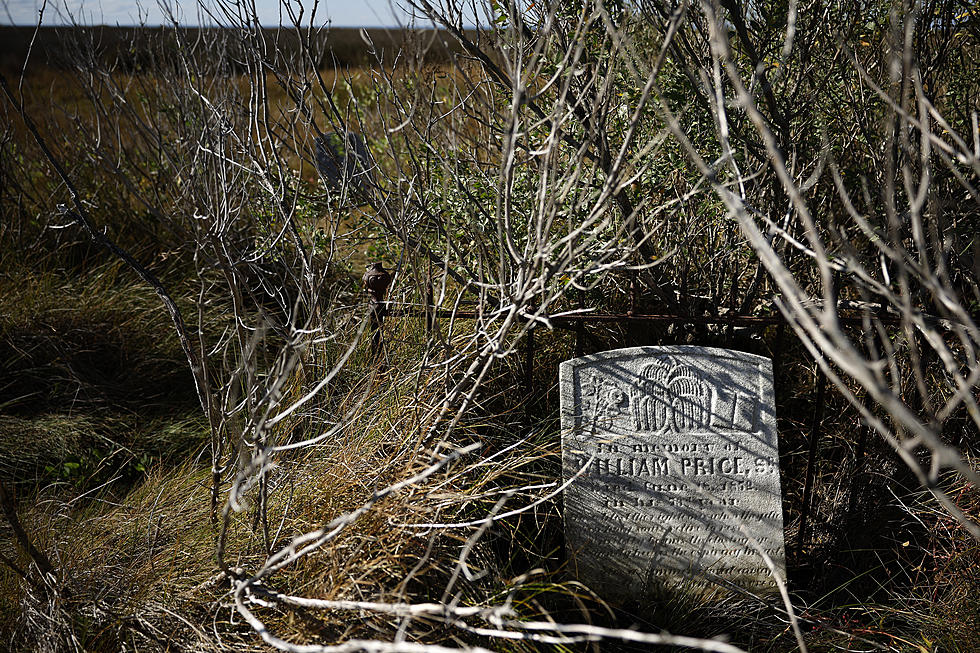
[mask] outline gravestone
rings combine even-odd
[[[340,189],[349,183],[355,190],[362,191],[374,181],[373,169],[374,165],[370,151],[363,137],[353,132],[327,132],[315,139],[315,160],[316,168],[322,178],[331,187]]]
[[[781,578],[785,578],[781,499],[771,360],[763,357],[729,350],[691,346],[629,348],[599,353],[563,362],[560,369],[563,473],[568,484],[564,491],[564,518],[567,549],[573,575],[607,599],[615,601],[639,600],[681,588],[701,594],[727,592],[735,586],[761,596],[777,589],[772,574],[760,551],[766,552]]]

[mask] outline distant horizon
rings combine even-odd
[[[425,24],[382,25],[378,24],[360,25],[351,25],[331,23],[315,24],[312,26],[317,29],[328,29],[403,30],[407,29],[418,30],[440,30],[444,28],[430,22]],[[43,29],[80,28],[126,28],[141,29],[174,28],[173,23],[157,23],[153,24],[97,23],[74,24],[68,23],[45,23],[39,26]],[[238,26],[214,24],[198,24],[178,23],[177,27],[181,29],[237,29]],[[0,28],[36,28],[37,24],[0,22]],[[293,28],[292,24],[260,24],[262,29]],[[467,25],[464,30],[477,29],[477,25]],[[307,28],[309,24],[301,24],[301,28]]]
[[[125,0],[62,0],[46,5],[42,27],[118,27],[122,28],[155,27],[172,27],[174,22],[169,20],[154,0],[148,0],[147,6]],[[394,0],[362,0],[356,3],[329,0],[320,2],[313,28],[418,29],[432,29],[436,27],[430,20],[414,17]],[[38,0],[0,0],[0,25],[16,27],[35,27],[42,3]],[[193,28],[221,28],[229,25],[210,21],[201,11],[197,0],[163,0],[178,17],[177,26]],[[263,28],[294,27],[280,0],[255,0],[256,14]],[[475,16],[468,14],[467,27],[478,27]],[[301,26],[310,27],[308,15],[304,15]]]

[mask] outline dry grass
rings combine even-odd
[[[102,492],[81,499],[45,490],[38,495],[33,509],[23,506],[26,528],[58,567],[61,597],[56,607],[32,598],[12,573],[4,576],[6,627],[18,643],[41,635],[45,624],[61,623],[60,631],[42,633],[65,646],[74,637],[88,650],[118,650],[128,642],[141,643],[138,650],[175,646],[183,650],[222,650],[222,646],[247,647],[254,644],[251,632],[237,627],[224,603],[226,590],[213,558],[217,526],[208,520],[209,478],[204,467],[185,464],[169,470],[158,466],[126,495],[111,499]],[[479,514],[498,499],[500,489],[539,479],[539,456],[554,456],[554,444],[544,430],[539,433],[538,458],[517,449],[494,465],[483,465],[480,457],[454,467],[428,483],[396,495],[353,524],[346,532],[321,550],[271,578],[269,585],[282,592],[325,599],[380,600],[439,600],[464,542],[474,529],[440,531],[412,528],[411,524],[460,521]],[[293,537],[358,507],[378,489],[415,471],[428,460],[427,447],[419,443],[420,428],[408,428],[421,403],[433,397],[405,391],[409,379],[372,379],[354,385],[349,400],[368,390],[364,411],[335,438],[296,457],[282,457],[271,474],[269,516],[271,539],[267,542],[254,521],[254,505],[232,518],[226,559],[232,566],[251,569]],[[350,619],[346,613],[310,613],[297,609],[260,611],[270,628],[297,641],[329,642],[354,637],[372,637],[392,626],[382,617]],[[467,564],[483,563],[492,572],[480,581],[459,580],[453,592],[465,603],[478,603],[504,589],[503,565],[492,549],[478,550]],[[441,638],[441,626],[415,628],[411,637],[424,641]],[[527,528],[517,522],[502,522],[498,540],[508,540]],[[493,429],[492,421],[463,428],[460,435]],[[523,547],[519,540],[511,540],[508,548]],[[335,408],[344,411],[346,400]]]
[[[220,528],[211,518],[206,432],[181,352],[159,300],[118,265],[66,233],[44,230],[58,188],[21,131],[13,132],[4,149],[8,170],[24,164],[25,193],[0,199],[5,225],[0,227],[0,478],[16,485],[19,512],[28,533],[58,568],[57,594],[42,594],[0,564],[0,629],[10,650],[268,650],[230,607],[229,584],[214,558]],[[525,488],[552,482],[558,475],[556,364],[574,354],[569,334],[551,334],[536,356],[536,391],[524,392],[520,354],[501,360],[452,437],[454,444],[482,443],[482,449],[419,486],[391,496],[314,554],[268,578],[267,587],[286,593],[322,599],[417,601],[457,598],[462,605],[485,605],[510,595],[520,616],[670,629],[708,636],[727,634],[754,651],[794,650],[792,638],[769,608],[734,601],[711,606],[674,601],[655,604],[633,613],[613,612],[563,577],[562,526],[556,498],[493,524],[467,559],[472,580],[462,574],[446,592],[473,528],[415,528],[419,524],[464,522],[482,518],[510,491],[501,511],[528,505],[547,492]],[[980,551],[928,501],[895,483],[896,464],[883,447],[869,443],[861,485],[854,483],[856,414],[837,396],[827,398],[815,495],[814,539],[797,554],[795,545],[813,404],[812,367],[799,345],[770,332],[754,336],[688,330],[632,332],[612,324],[593,330],[590,348],[614,348],[631,339],[739,347],[779,358],[777,381],[786,515],[794,585],[812,650],[867,650],[866,639],[889,650],[972,650],[977,648]],[[376,491],[428,464],[443,427],[431,415],[449,382],[423,354],[426,340],[420,320],[388,320],[387,366],[377,373],[366,341],[317,405],[276,427],[280,444],[313,437],[357,408],[337,434],[313,447],[280,454],[269,474],[268,530],[256,520],[255,495],[231,520],[225,556],[226,564],[252,573],[272,550],[361,506]],[[269,628],[292,641],[330,643],[357,637],[391,639],[405,622],[374,613],[255,607]],[[192,307],[198,288],[177,239],[148,225],[123,202],[103,217],[170,284],[182,306]],[[26,77],[31,108],[70,149],[73,121],[91,119],[89,102],[57,71],[41,68]],[[432,643],[476,642],[505,649],[532,649],[485,639],[422,619],[405,626],[407,639]],[[370,102],[369,69],[324,72],[327,83]],[[287,395],[295,399],[316,382],[319,368],[311,364],[290,379]],[[159,85],[151,74],[124,72],[116,80],[133,93]],[[23,568],[30,564],[3,524],[0,552]],[[980,511],[976,487],[950,488],[969,513]],[[349,269],[338,266],[334,283],[358,303]],[[291,104],[279,86],[270,84],[270,102],[283,118]],[[207,333],[223,333],[228,315],[217,305]],[[351,237],[347,260],[361,261],[364,239]],[[623,297],[589,297],[614,308]],[[295,169],[306,179],[312,171],[294,158]],[[94,186],[99,187],[98,171],[84,168]],[[225,80],[243,91],[246,79]],[[472,324],[458,325],[450,343]]]

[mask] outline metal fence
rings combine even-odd
[[[539,323],[544,320],[556,327],[574,331],[576,357],[584,354],[589,325],[600,324],[634,325],[655,323],[678,326],[696,326],[718,325],[762,330],[773,325],[780,328],[778,339],[785,330],[788,321],[780,314],[760,316],[752,315],[738,315],[700,316],[669,314],[644,314],[630,311],[625,313],[579,312],[569,314],[535,316],[534,321]],[[811,515],[813,511],[815,473],[820,456],[822,427],[827,386],[827,380],[818,366],[814,366],[812,413],[808,424],[806,465],[799,511],[799,530],[796,544],[798,554],[809,544]],[[427,334],[433,331],[439,319],[478,319],[484,314],[480,311],[448,311],[434,306],[389,308],[384,302],[372,302],[371,317],[371,333],[372,351],[378,359],[384,350],[383,327],[385,319],[415,318],[424,320]],[[537,341],[536,332],[542,328],[533,326],[527,330],[523,343],[521,381],[529,394],[533,388],[534,370]],[[868,433],[863,428],[859,434],[855,464],[855,479],[863,468]],[[838,318],[842,324],[858,327],[866,325],[867,315],[853,316],[843,315]],[[899,316],[875,314],[874,319],[885,324],[900,324]]]

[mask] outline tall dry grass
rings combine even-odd
[[[295,367],[283,366],[282,404],[303,398],[352,345],[352,357],[321,394],[265,434],[278,448],[257,485],[240,482],[250,467],[233,468],[218,483],[221,499],[243,487],[237,511],[229,508],[226,536],[212,512],[211,426],[201,412],[180,346],[154,294],[60,219],[52,205],[65,191],[5,103],[4,175],[17,183],[2,197],[2,339],[4,371],[0,445],[8,449],[0,469],[16,493],[17,509],[28,536],[57,568],[53,593],[0,566],[2,629],[12,650],[269,650],[234,605],[235,590],[294,538],[372,506],[319,549],[253,584],[247,605],[270,631],[291,642],[324,645],[370,639],[522,650],[545,648],[548,642],[503,639],[482,621],[386,612],[376,606],[433,603],[478,610],[506,604],[516,622],[564,622],[720,637],[755,651],[797,649],[778,607],[734,598],[712,606],[673,599],[613,610],[565,575],[560,512],[556,369],[575,349],[574,333],[538,335],[533,384],[525,388],[521,332],[504,336],[467,410],[455,421],[446,397],[486,342],[485,322],[440,320],[431,338],[420,318],[387,320],[384,359],[378,363],[359,327],[366,299],[359,291],[359,264],[370,257],[400,258],[406,244],[363,206],[324,191],[312,176],[309,133],[284,134],[285,179],[299,179],[298,229],[314,243],[328,312]],[[633,344],[691,343],[735,347],[775,358],[792,588],[812,650],[970,650],[977,634],[977,547],[918,493],[889,449],[869,443],[858,452],[859,415],[842,397],[831,394],[824,405],[811,538],[799,547],[798,521],[814,405],[815,367],[801,343],[776,329],[750,331],[689,326],[638,328],[608,323],[589,330],[587,351]],[[285,310],[268,297],[240,322],[219,273],[198,265],[188,228],[205,192],[189,201],[176,177],[132,131],[106,135],[100,160],[85,143],[118,102],[151,114],[174,96],[164,73],[119,71],[80,90],[59,73],[40,69],[25,78],[27,105],[81,183],[103,226],[163,280],[185,313],[199,322],[202,349],[233,371],[251,351],[258,377],[274,369],[289,335],[274,322]],[[431,162],[425,208],[450,218],[442,229],[408,212],[412,227],[455,252],[460,269],[494,270],[471,218],[494,193],[492,134],[476,109],[450,134],[435,134],[431,143],[452,154],[474,197],[464,198],[439,158]],[[732,225],[709,222],[719,202],[685,203],[657,234],[656,248],[666,254],[679,239],[685,248],[662,268],[698,308],[757,277],[757,264]],[[367,133],[385,133],[397,126],[381,119],[398,101],[381,93],[387,83],[405,98],[434,87],[431,99],[448,102],[479,69],[470,62],[448,76],[442,68],[320,71],[320,80]],[[261,78],[275,124],[290,124],[297,112],[287,90],[300,79],[214,75],[199,82],[234,107]],[[653,286],[621,271],[580,292],[581,302],[613,311],[658,312]],[[250,185],[241,194],[247,228],[229,238],[268,243],[281,221]],[[423,256],[411,251],[392,292],[395,303],[420,305],[430,273]],[[439,462],[447,449],[480,446],[411,487],[376,500],[380,491]],[[5,524],[2,554],[22,571],[32,564]],[[978,489],[949,479],[947,491],[967,511],[976,511]],[[288,277],[289,265],[269,258],[248,282]],[[392,161],[408,159],[421,131],[390,145]],[[136,153],[123,167],[134,188],[124,188],[106,163]],[[168,223],[138,202],[149,195],[174,214]],[[674,176],[674,194],[693,195],[701,183]],[[175,139],[194,116],[163,123]],[[248,427],[229,418],[225,431],[244,440]],[[315,103],[307,120],[320,121],[327,111]],[[582,183],[582,205],[599,173]],[[305,605],[282,595],[332,603]],[[265,334],[253,347],[246,329]],[[676,150],[657,165],[677,165]],[[463,291],[447,279],[450,299]],[[219,547],[227,572],[214,559]],[[653,198],[669,205],[670,192]],[[571,294],[557,305],[572,308]]]

